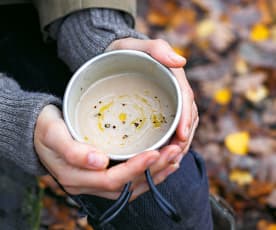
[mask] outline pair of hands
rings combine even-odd
[[[169,144],[157,151],[148,151],[140,154],[132,158],[127,161],[107,169],[109,163],[109,159],[105,154],[100,152],[93,146],[75,141],[71,136],[63,120],[62,115],[58,108],[52,105],[46,106],[39,115],[36,126],[34,136],[34,142],[36,151],[42,163],[48,170],[70,194],[89,194],[111,199],[116,199],[120,194],[125,184],[132,180],[132,187],[133,193],[131,201],[149,189],[144,176],[144,171],[150,167],[151,173],[156,184],[160,183],[165,180],[168,176],[177,170],[182,158],[187,152],[189,148],[199,121],[197,109],[193,96],[193,93],[186,78],[183,68],[187,60],[175,53],[168,43],[162,40],[142,40],[131,38],[125,38],[113,42],[107,49],[107,51],[123,49],[129,49],[142,51],[147,53],[160,62],[171,69],[179,83],[182,91],[183,103],[183,110],[180,122],[177,128],[176,133]]]

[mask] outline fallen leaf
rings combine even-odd
[[[251,137],[249,143],[249,151],[253,153],[254,154],[263,155],[263,156],[272,154],[272,153],[276,152],[276,140],[273,138],[272,138],[265,136],[257,136],[255,137]]]
[[[251,102],[256,104],[260,102],[268,96],[268,92],[267,88],[263,85],[260,86],[256,88],[253,88],[246,91],[245,92],[245,97]]]
[[[240,132],[232,133],[226,136],[225,141],[225,145],[230,152],[234,154],[243,155],[247,154],[248,152],[248,146],[250,138],[250,136],[248,132],[244,131],[242,132]]]
[[[221,105],[225,105],[229,104],[229,103],[231,100],[232,96],[232,92],[227,88],[223,88],[218,90],[214,93],[213,97],[216,102]]]
[[[276,183],[276,166],[275,168],[276,162],[276,154],[275,152],[273,153],[261,158],[259,158],[259,162],[258,166],[256,170],[257,171],[256,175],[259,180],[266,182],[272,183]]]
[[[255,180],[251,183],[249,184],[247,192],[248,196],[252,199],[258,198],[262,196],[266,196],[270,194],[272,191],[274,187],[274,185],[272,183],[259,181]]]
[[[276,208],[276,189],[274,189],[267,198],[266,201],[269,206]]]
[[[270,68],[275,68],[276,58],[276,43],[265,43],[266,45],[265,46],[261,46],[262,43],[255,44],[244,42],[240,45],[239,53],[241,57],[245,59],[248,63],[254,66],[260,66]]]
[[[264,24],[270,24],[273,20],[271,13],[271,11],[269,1],[259,0],[257,0],[257,6],[259,10],[261,13],[261,18],[260,22]]]
[[[253,181],[253,178],[251,174],[247,171],[245,171],[236,169],[231,171],[229,177],[230,181],[237,183],[240,187],[241,186],[249,184]]]
[[[197,37],[200,39],[204,39],[210,36],[215,30],[215,26],[216,26],[213,20],[209,19],[204,19],[206,20],[203,20],[197,24],[196,33],[197,33]]]
[[[256,42],[263,41],[268,39],[270,34],[269,30],[266,25],[262,24],[257,24],[253,26],[250,33],[250,38],[251,40]]]
[[[233,85],[232,88],[233,92],[241,94],[244,94],[244,92],[254,89],[258,88],[263,85],[264,81],[268,78],[267,77],[266,73],[262,72],[250,72],[250,73],[236,77],[233,81]]]
[[[247,62],[242,58],[237,58],[235,64],[235,69],[238,74],[243,75],[247,73],[248,73],[249,69]]]
[[[254,25],[260,21],[261,15],[260,11],[253,5],[250,5],[247,7],[238,8],[232,11],[228,11],[229,14],[233,25],[234,25],[239,28],[249,28],[253,25]]]

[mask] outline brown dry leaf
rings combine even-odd
[[[211,161],[216,164],[223,164],[224,158],[223,154],[222,153],[222,148],[216,143],[213,142],[209,143],[203,147],[201,145],[201,149],[200,147],[197,147],[197,149],[203,156],[206,161]]]
[[[257,9],[255,5],[249,5],[251,6],[241,8],[233,9],[233,11],[228,11],[228,14],[230,14],[230,16],[232,24],[236,26],[236,29],[242,28],[246,29],[250,27],[260,21],[261,15],[260,11]]]
[[[262,219],[258,221],[257,226],[257,230],[268,230],[268,226],[269,227],[271,223],[266,220]]]
[[[256,44],[244,42],[240,44],[239,55],[243,58],[250,64],[254,66],[260,66],[270,68],[275,68],[276,58],[276,43],[267,42],[265,43]]]
[[[275,152],[273,153],[265,156],[259,159],[259,164],[256,170],[257,171],[256,175],[259,180],[264,181],[271,183],[276,183],[276,169],[275,164],[276,166],[276,154]]]
[[[51,226],[50,225],[48,229],[51,230],[75,230],[76,226],[76,224],[74,220],[69,220],[64,223],[61,223],[55,224]]]
[[[261,13],[261,18],[260,22],[265,24],[269,24],[272,23],[273,19],[272,14],[271,16],[272,11],[271,13],[271,7],[269,3],[270,0],[269,1],[265,0],[257,0],[257,7]]]
[[[170,28],[168,29],[173,29],[173,28],[177,29],[177,28],[181,27],[181,25],[185,23],[186,24],[195,24],[196,20],[196,14],[194,10],[193,9],[185,8],[181,8],[177,10],[171,15],[171,16],[168,27]]]
[[[267,76],[265,72],[250,72],[252,73],[247,73],[249,74],[239,76],[234,79],[232,89],[235,93],[243,94],[245,92],[249,90],[258,88],[263,85],[264,81],[266,80]]]
[[[270,206],[276,208],[276,189],[273,189],[273,190],[270,194],[266,199],[266,203]]]
[[[267,104],[265,105],[265,109],[261,115],[262,120],[264,125],[272,126],[272,127],[276,125],[276,115],[275,117],[276,111],[276,99],[274,98],[275,99],[268,100]]]
[[[276,152],[276,140],[272,138],[265,136],[254,136],[256,137],[252,137],[249,142],[249,151],[252,153],[259,155],[263,155],[263,156],[271,154],[275,152]]]
[[[234,60],[230,57],[226,57],[228,58],[222,59],[217,63],[215,63],[204,65],[199,65],[190,69],[187,70],[187,75],[188,79],[196,81],[203,81],[203,84],[209,80],[212,81],[213,84],[224,77],[225,77],[227,82],[232,81],[231,77],[230,76],[233,70]],[[226,81],[225,80],[221,80],[224,81]]]
[[[66,194],[61,188],[50,175],[45,175],[47,176],[43,176],[39,178],[39,182],[41,185],[41,186],[45,188],[48,187],[54,192],[58,195],[61,196],[65,196]]]
[[[220,22],[216,22],[215,25],[215,29],[213,33],[211,34],[210,39],[211,45],[216,51],[221,52],[225,51],[231,44],[235,41],[236,37],[233,31],[232,25],[228,23]]]
[[[147,21],[151,24],[157,26],[163,26],[163,27],[167,26],[171,19],[171,16],[175,13],[176,9],[176,5],[174,1],[155,0],[151,0],[150,3],[149,13],[148,13],[147,17]]]
[[[271,193],[274,187],[274,185],[272,183],[257,181],[254,180],[251,184],[250,182],[247,192],[247,193],[250,198],[255,198],[268,195]]]
[[[169,21],[169,17],[168,17],[160,12],[155,10],[150,10],[148,15],[147,18],[148,22],[153,25],[158,26],[165,26],[167,25]]]

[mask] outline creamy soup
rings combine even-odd
[[[85,142],[92,144],[106,153],[115,154],[126,154],[137,153],[150,147],[162,137],[169,128],[175,116],[175,110],[176,106],[173,99],[159,85],[154,82],[141,75],[135,74],[121,74],[115,76],[104,78],[91,85],[88,89],[82,96],[77,106],[75,125],[79,134]]]

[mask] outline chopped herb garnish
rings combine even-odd
[[[105,124],[104,127],[106,128],[110,128],[111,125],[109,124]]]

